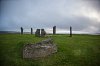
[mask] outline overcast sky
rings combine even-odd
[[[15,30],[20,30],[20,27],[23,27],[25,29],[30,29],[31,27],[36,29],[37,28],[43,28],[48,30],[52,29],[52,28],[54,25],[57,26],[58,32],[63,31],[61,32],[65,32],[69,30],[69,26],[71,26],[73,27],[73,31],[80,32],[99,33],[98,32],[100,33],[100,0],[0,0],[0,29],[1,31],[8,30],[8,31]]]

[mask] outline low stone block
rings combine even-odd
[[[53,40],[49,38],[50,39],[47,39],[35,44],[28,44],[24,45],[23,52],[23,58],[34,58],[32,59],[36,58],[45,57],[52,54],[57,52],[57,47],[54,43],[53,45]]]

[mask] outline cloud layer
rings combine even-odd
[[[20,28],[21,26],[27,29],[32,27],[35,28],[40,28],[51,29],[52,27],[52,26],[56,25],[58,29],[67,30],[69,29],[69,26],[72,26],[74,31],[78,31],[85,32],[95,33],[100,32],[100,7],[99,9],[100,4],[100,0],[1,0],[0,15],[0,30],[15,30]]]

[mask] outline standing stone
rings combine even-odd
[[[70,25],[70,37],[72,37],[72,27]]]
[[[35,33],[36,38],[37,37],[40,37],[40,29],[37,29]]]
[[[23,28],[21,26],[21,34],[23,34]]]
[[[53,29],[53,34],[56,34],[56,26],[54,26]]]
[[[41,29],[41,37],[45,37],[46,33],[44,29]]]
[[[33,34],[33,29],[31,27],[31,34]]]

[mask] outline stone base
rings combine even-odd
[[[54,44],[53,43],[52,39],[48,39],[46,40],[45,40],[39,43],[33,44],[26,44],[23,49],[23,58],[34,58],[45,57],[54,53],[57,52],[57,46]]]

